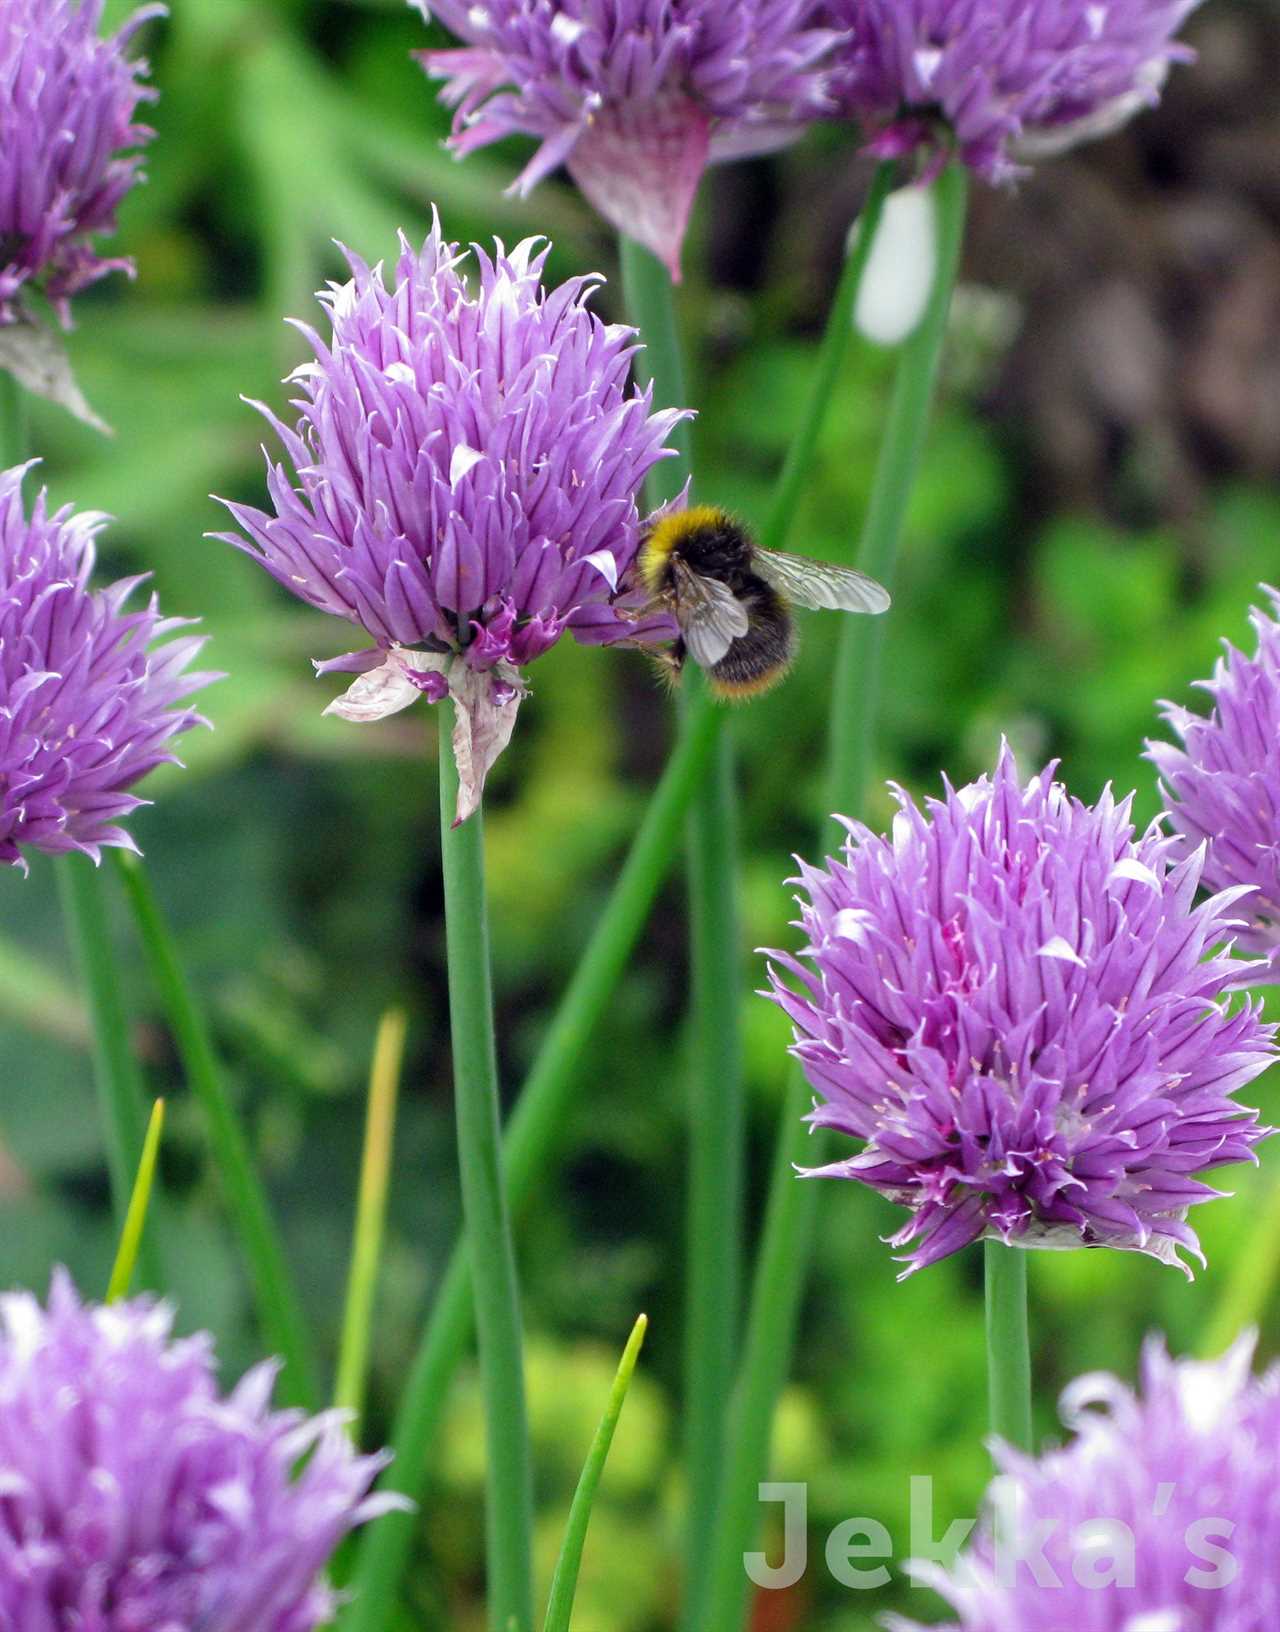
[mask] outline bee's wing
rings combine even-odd
[[[718,580],[696,574],[679,557],[672,561],[675,589],[676,617],[690,655],[704,668],[711,668],[725,656],[734,640],[745,636],[749,627],[748,613],[729,587]]]
[[[804,607],[876,614],[886,611],[891,603],[889,593],[876,581],[853,569],[799,555],[756,547],[753,552],[753,565],[760,575],[795,603]]]

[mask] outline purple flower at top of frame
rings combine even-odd
[[[252,555],[292,594],[365,630],[375,645],[318,667],[356,672],[359,677],[331,711],[358,722],[383,718],[424,694],[433,702],[451,694],[457,707],[454,744],[460,775],[459,820],[477,806],[487,771],[508,740],[524,689],[520,671],[567,632],[589,644],[671,637],[670,619],[639,620],[614,598],[639,549],[641,484],[685,411],[651,412],[651,392],[628,385],[636,331],[602,323],[586,306],[596,278],[577,278],[549,290],[539,281],[549,246],[532,239],[490,257],[476,246],[473,285],[462,274],[464,255],[441,237],[438,221],[420,251],[403,240],[393,280],[348,254],[353,277],[322,295],[332,333],[326,338],[300,324],[316,356],[291,376],[298,388],[296,429],[258,403],[283,445],[287,465],[268,461],[269,512],[234,502],[226,505],[245,533],[217,535]]]
[[[904,791],[888,838],[852,822],[843,860],[801,869],[804,960],[776,953],[798,991],[771,968],[772,994],[795,1024],[795,1051],[820,1099],[809,1120],[862,1141],[863,1150],[808,1173],[857,1179],[911,1210],[893,1245],[910,1247],[907,1274],[986,1236],[1022,1246],[1109,1246],[1139,1251],[1183,1267],[1179,1248],[1200,1254],[1187,1209],[1218,1194],[1194,1175],[1247,1158],[1269,1130],[1231,1097],[1272,1062],[1274,1032],[1249,1002],[1229,1007],[1229,993],[1258,968],[1229,955],[1245,888],[1227,889],[1196,906],[1204,853],[1186,854],[1157,824],[1135,835],[1128,806],[1105,792],[1095,807],[1071,798],[1049,768],[1023,785],[1006,747],[993,775],[919,807]]]
[[[353,1527],[404,1502],[400,1497],[367,1495],[386,1457],[357,1455],[339,1413],[314,1417],[270,1408],[276,1365],[259,1364],[225,1397],[220,1392],[208,1337],[172,1338],[170,1309],[145,1297],[104,1307],[82,1304],[65,1272],[58,1271],[45,1308],[28,1292],[0,1296],[0,1624],[9,1629],[76,1629],[80,1632],[307,1632],[329,1621],[336,1599],[320,1574],[336,1546]]]
[[[1084,1376],[1065,1389],[1060,1410],[1072,1442],[1037,1459],[998,1446],[999,1476],[992,1488],[986,1522],[952,1568],[917,1563],[911,1573],[949,1601],[957,1622],[933,1632],[1270,1632],[1280,1620],[1280,1366],[1257,1378],[1249,1373],[1255,1342],[1251,1333],[1216,1361],[1172,1360],[1159,1339],[1148,1340],[1143,1357],[1139,1393],[1108,1373]],[[892,1632],[926,1632],[918,1623],[894,1616],[886,1621]]]
[[[1211,679],[1199,683],[1213,701],[1207,717],[1165,701],[1161,713],[1183,745],[1149,740],[1146,754],[1160,772],[1162,792],[1171,823],[1189,848],[1205,846],[1204,885],[1212,889],[1253,886],[1240,905],[1248,921],[1238,940],[1249,952],[1268,959],[1273,980],[1280,955],[1280,622],[1258,608],[1250,616],[1257,638],[1257,654],[1251,657],[1227,644]],[[1280,613],[1280,592],[1267,588],[1274,612]]]
[[[70,297],[113,270],[133,271],[128,259],[100,259],[92,245],[93,237],[114,231],[116,207],[138,178],[140,156],[134,151],[153,134],[134,118],[138,103],[153,100],[156,93],[141,82],[147,63],[125,56],[132,37],[143,23],[166,13],[163,4],[145,4],[109,39],[98,35],[105,0],[6,0],[0,12],[0,296],[0,325],[19,320],[21,291],[30,284],[39,287],[68,325]]]
[[[821,0],[539,0],[412,0],[427,18],[438,18],[465,45],[418,53],[429,75],[449,81],[442,95],[457,111],[451,146],[460,156],[514,133],[535,137],[541,145],[514,185],[524,194],[562,163],[594,208],[613,226],[648,247],[678,279],[680,250],[693,197],[707,163],[775,149],[835,109],[829,68],[839,33],[821,25]]]
[[[0,864],[25,866],[22,848],[56,854],[75,850],[99,859],[101,846],[135,847],[118,821],[145,802],[130,791],[152,768],[175,759],[171,740],[203,720],[184,700],[217,676],[186,669],[205,641],[192,635],[166,639],[190,620],[161,618],[155,599],[129,610],[126,603],[144,578],[133,577],[96,590],[89,587],[95,559],[94,539],[108,519],[97,512],[49,511],[42,491],[28,518],[20,489],[29,465],[0,472]]]
[[[844,107],[872,133],[871,150],[884,158],[924,149],[939,158],[953,142],[964,162],[990,182],[1005,182],[1018,174],[1022,163],[1116,130],[1138,110],[1157,101],[1170,65],[1191,55],[1173,36],[1199,0],[831,0],[830,15],[849,35],[841,52]]]

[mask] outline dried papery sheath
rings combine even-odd
[[[220,1391],[208,1337],[173,1338],[171,1310],[146,1297],[101,1308],[81,1303],[66,1273],[58,1271],[45,1308],[27,1292],[0,1297],[0,1625],[88,1632],[248,1632],[307,1632],[329,1621],[337,1599],[320,1575],[336,1546],[353,1527],[403,1501],[367,1495],[386,1457],[356,1454],[340,1413],[314,1417],[270,1408],[276,1365],[259,1364],[225,1397]]]
[[[1232,957],[1228,948],[1249,892],[1235,887],[1195,906],[1204,854],[1186,855],[1157,825],[1135,835],[1128,806],[1105,792],[1095,807],[1070,797],[1049,768],[1023,785],[1006,747],[992,776],[919,807],[904,791],[888,838],[851,822],[844,859],[802,869],[801,925],[809,940],[799,959],[776,955],[798,992],[772,968],[772,995],[794,1021],[797,1056],[821,1098],[810,1120],[863,1141],[862,1151],[809,1173],[861,1180],[912,1211],[892,1244],[909,1248],[907,1274],[986,1236],[1021,1246],[1109,1246],[1139,1251],[1183,1267],[1179,1248],[1200,1255],[1187,1209],[1218,1194],[1193,1175],[1248,1158],[1268,1130],[1231,1096],[1271,1063],[1274,1032],[1251,1003],[1229,1008],[1227,995],[1258,967]]]
[[[831,15],[848,33],[841,55],[843,107],[871,133],[870,151],[888,158],[924,149],[938,163],[953,145],[964,162],[990,182],[1013,179],[1025,162],[1113,132],[1143,107],[1156,103],[1171,64],[1191,56],[1173,37],[1199,0],[832,0]]]
[[[911,1573],[946,1598],[957,1618],[950,1632],[1264,1632],[1271,1632],[1280,1614],[1280,1367],[1254,1378],[1249,1374],[1255,1339],[1249,1334],[1214,1362],[1172,1360],[1160,1340],[1151,1339],[1144,1349],[1139,1392],[1107,1373],[1081,1377],[1062,1396],[1061,1416],[1073,1440],[1036,1460],[1004,1447],[996,1449],[1000,1473],[990,1493],[990,1516],[952,1569],[917,1563]],[[925,1632],[917,1623],[893,1616],[885,1623],[896,1632]]]
[[[359,675],[331,711],[360,722],[383,718],[418,698],[455,700],[460,820],[477,807],[488,768],[508,740],[524,687],[520,670],[568,633],[593,644],[671,637],[668,619],[638,620],[614,600],[640,545],[639,492],[682,411],[651,412],[651,394],[628,387],[635,331],[602,323],[585,304],[597,279],[578,278],[548,290],[539,281],[548,247],[532,239],[491,257],[475,248],[472,285],[465,280],[459,248],[442,240],[438,222],[420,251],[403,241],[392,283],[350,254],[352,279],[322,295],[332,330],[327,339],[303,326],[316,357],[293,374],[300,420],[293,428],[259,404],[282,442],[288,465],[269,462],[270,511],[227,504],[245,534],[218,535],[248,552],[294,595],[365,630],[373,645],[317,667]]]
[[[1249,657],[1227,643],[1211,679],[1198,683],[1213,701],[1207,717],[1168,702],[1162,704],[1162,716],[1181,740],[1181,747],[1158,741],[1147,742],[1147,755],[1160,772],[1162,792],[1171,823],[1189,849],[1205,846],[1203,885],[1210,889],[1252,886],[1238,908],[1248,925],[1239,934],[1240,945],[1269,962],[1267,979],[1274,980],[1280,951],[1280,623],[1263,610],[1254,609],[1250,617],[1257,637],[1257,653]],[[1280,613],[1280,594],[1267,588],[1273,611]]]
[[[163,4],[143,5],[113,37],[99,37],[105,0],[4,0],[0,21],[0,326],[23,320],[22,295],[29,286],[39,287],[67,325],[70,298],[111,271],[132,271],[130,260],[100,258],[92,240],[114,230],[116,207],[138,178],[139,148],[153,133],[134,118],[138,104],[155,98],[143,81],[147,63],[126,56],[131,40],[143,23],[166,13]]]
[[[191,625],[189,620],[162,618],[154,598],[131,610],[127,603],[144,578],[135,577],[93,590],[94,540],[108,519],[97,512],[49,511],[43,491],[27,516],[20,487],[29,465],[0,471],[0,864],[26,866],[21,851],[83,852],[98,860],[102,846],[135,847],[119,821],[145,802],[130,790],[158,764],[176,761],[172,739],[203,720],[185,699],[217,676],[186,669],[205,642],[202,636],[172,634]]]
[[[563,163],[595,209],[616,229],[644,244],[678,277],[681,244],[697,185],[707,163],[771,150],[834,110],[829,68],[839,33],[823,25],[819,0],[536,0],[413,0],[426,18],[438,18],[465,46],[418,53],[429,75],[447,80],[443,98],[458,110],[451,146],[460,156],[512,134],[529,135],[541,144],[514,186],[523,194]]]

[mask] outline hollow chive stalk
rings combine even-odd
[[[543,1180],[568,1124],[586,1050],[605,1013],[668,871],[695,786],[704,778],[711,755],[714,716],[708,707],[686,717],[677,746],[662,775],[595,930],[559,1004],[518,1099],[504,1143],[505,1177],[510,1210],[518,1215]],[[465,1240],[454,1248],[399,1404],[390,1441],[395,1460],[380,1484],[418,1499],[425,1484],[429,1449],[442,1421],[451,1382],[466,1353],[474,1327],[470,1257]],[[388,1623],[418,1521],[409,1513],[391,1512],[362,1532],[353,1583],[353,1600],[344,1618],[343,1632],[383,1632]]]
[[[689,1073],[683,1422],[688,1511],[685,1529],[685,1579],[692,1582],[702,1570],[725,1444],[727,1398],[732,1384],[740,1318],[744,1149],[743,1072],[739,1017],[743,974],[737,907],[737,827],[733,744],[726,716],[715,713],[712,766],[695,793],[686,830],[690,942],[691,1056]],[[670,273],[650,252],[624,236],[620,244],[625,302],[645,348],[636,361],[641,382],[652,382],[658,407],[683,406],[687,400]],[[680,425],[679,456],[653,467],[647,495],[653,506],[672,500],[684,486],[691,470],[687,422]],[[683,716],[710,706],[702,670],[689,663],[682,678]]]
[[[821,1186],[796,1178],[796,1165],[819,1162],[804,1117],[811,1096],[802,1074],[795,1068],[789,1075],[739,1374],[730,1415],[729,1453],[722,1469],[704,1600],[692,1606],[691,1622],[703,1632],[740,1632],[745,1617],[748,1582],[742,1560],[755,1535],[759,1512],[758,1485],[766,1476],[774,1411],[789,1368],[799,1303],[811,1252]],[[962,243],[967,197],[966,172],[952,164],[934,182],[938,232],[938,258],[934,287],[921,325],[902,347],[857,565],[891,588],[910,495],[926,432]],[[844,618],[833,683],[828,809],[854,814],[862,807],[869,772],[881,666],[883,619]],[[833,835],[824,821],[820,842],[825,846]]]
[[[215,1169],[245,1261],[259,1326],[270,1349],[283,1361],[279,1396],[284,1403],[315,1409],[319,1402],[310,1332],[244,1129],[225,1085],[223,1069],[210,1034],[207,1019],[187,977],[178,948],[142,860],[122,850],[113,855],[153,984],[171,1029],[187,1083],[200,1104]]]
[[[455,1108],[464,1222],[470,1253],[486,1436],[485,1489],[488,1623],[493,1632],[531,1632],[533,1613],[531,1545],[532,1486],[525,1402],[521,1322],[514,1250],[502,1173],[499,1103],[484,868],[483,811],[454,826],[459,781],[452,746],[454,704],[438,703],[440,819]]]
[[[1027,1303],[1027,1250],[988,1240],[984,1244],[986,1346],[988,1365],[989,1431],[1024,1452],[1032,1450],[1031,1383]]]
[[[683,713],[676,745],[651,799],[607,905],[560,1002],[518,1100],[504,1144],[508,1198],[514,1214],[522,1210],[552,1162],[572,1106],[586,1049],[605,1013],[664,879],[696,788],[708,773],[720,724],[718,710],[701,687]],[[464,1242],[454,1248],[399,1404],[390,1440],[396,1458],[381,1485],[419,1499],[424,1489],[429,1450],[443,1418],[450,1383],[462,1361],[472,1334],[470,1270]],[[762,542],[776,548],[784,545],[796,495],[807,477],[830,393],[851,339],[852,312],[860,280],[892,178],[892,165],[878,169],[831,314],[808,404],[762,532]],[[353,1598],[343,1620],[343,1632],[382,1632],[388,1621],[413,1539],[416,1523],[410,1514],[392,1511],[362,1533],[352,1582]]]

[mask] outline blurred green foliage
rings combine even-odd
[[[223,680],[206,698],[213,731],[189,738],[188,769],[157,774],[134,827],[208,1004],[323,1347],[333,1357],[353,1210],[366,1064],[379,1012],[395,1000],[412,1016],[366,1432],[382,1435],[457,1221],[431,727],[424,708],[362,731],[320,716],[332,684],[312,680],[308,661],[360,642],[292,601],[243,556],[205,536],[225,523],[207,494],[260,495],[262,425],[241,396],[281,406],[303,345],[282,318],[315,316],[312,292],[341,269],[335,238],[374,262],[425,231],[434,201],[452,238],[551,234],[553,275],[614,263],[608,235],[558,180],[521,203],[503,194],[518,156],[496,149],[456,166],[439,148],[445,120],[408,53],[426,38],[421,20],[397,0],[179,0],[148,42],[160,90],[147,185],[128,199],[119,238],[140,269],[81,300],[71,349],[87,395],[117,430],[109,442],[50,410],[33,414],[33,441],[55,498],[114,512],[103,572],[150,569],[168,610],[202,617]],[[888,649],[879,770],[921,792],[980,772],[1006,732],[1029,763],[1058,754],[1076,792],[1136,787],[1139,819],[1156,811],[1152,773],[1139,754],[1159,696],[1189,701],[1222,636],[1242,641],[1254,586],[1274,573],[1280,499],[1221,475],[1203,512],[1175,529],[1127,531],[1093,513],[1045,514],[1026,498],[1020,434],[987,406],[1010,315],[986,290],[961,300],[943,398],[915,501]],[[588,1542],[578,1623],[594,1632],[641,1632],[673,1623],[677,1581],[684,942],[680,886],[673,877],[598,1042],[560,1165],[521,1231],[544,1580],[622,1339],[640,1307],[653,1322]],[[898,1586],[867,1598],[834,1587],[816,1560],[827,1529],[853,1513],[880,1517],[905,1549],[908,1474],[933,1473],[939,1526],[972,1510],[986,1476],[979,1256],[964,1254],[900,1286],[885,1246],[894,1210],[852,1186],[829,1187],[796,1370],[775,1437],[776,1476],[809,1481],[816,1564],[802,1585],[762,1606],[758,1625],[849,1632],[924,1596]],[[489,833],[502,1081],[514,1092],[601,904],[670,738],[670,705],[639,658],[562,646],[538,664],[515,742],[493,779]],[[63,1260],[86,1289],[104,1288],[114,1248],[79,1005],[46,866],[0,878],[0,1274],[37,1286]],[[778,237],[759,243],[760,292],[716,286],[697,268],[720,234],[755,230],[718,177],[706,188],[682,300],[695,387],[698,494],[759,519],[803,398],[822,313]],[[757,1227],[786,1063],[783,1018],[756,997],[759,946],[793,944],[786,877],[817,816],[834,619],[813,616],[789,683],[737,715],[744,831],[743,1009],[751,1101],[750,1228]],[[1154,1262],[1112,1254],[1037,1254],[1031,1290],[1041,1429],[1062,1382],[1097,1365],[1131,1374],[1143,1332],[1162,1325],[1180,1349],[1196,1345],[1274,1181],[1269,1167],[1231,1177],[1238,1198],[1200,1211],[1210,1269],[1191,1287]],[[117,901],[120,963],[151,1085],[171,1097],[163,1170],[171,1201],[166,1248],[184,1327],[211,1326],[229,1374],[256,1356],[245,1291],[188,1096]],[[480,1626],[481,1423],[473,1380],[462,1381],[439,1450],[408,1596],[414,1626]],[[860,522],[886,396],[889,360],[861,348],[842,380],[792,542],[813,554],[847,555]],[[761,169],[783,197],[826,163],[857,171],[850,140],[825,133]],[[892,807],[882,789],[867,816],[880,823]]]

